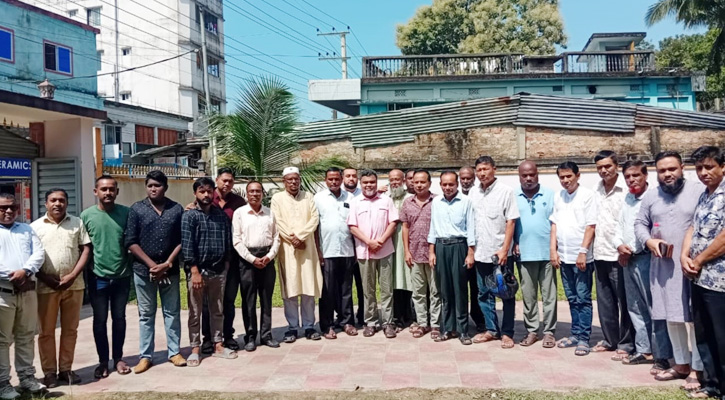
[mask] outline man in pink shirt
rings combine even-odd
[[[355,239],[356,251],[360,267],[363,282],[365,327],[363,333],[364,337],[371,337],[382,324],[386,338],[395,338],[396,330],[393,324],[393,271],[392,256],[394,249],[391,237],[395,231],[399,217],[398,212],[391,198],[387,196],[382,196],[378,193],[377,174],[371,170],[364,170],[361,174],[361,184],[363,196],[356,197],[351,203],[347,222]],[[381,303],[381,317],[377,313],[376,280],[379,276]]]

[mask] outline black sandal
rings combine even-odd
[[[105,378],[109,376],[109,371],[108,367],[103,365],[104,364],[100,364],[95,368],[94,373],[94,378],[98,380]]]
[[[640,353],[636,353],[626,357],[621,360],[622,364],[629,365],[650,364],[654,364],[654,358],[648,359],[644,354]]]

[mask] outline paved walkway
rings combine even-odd
[[[660,385],[648,374],[649,366],[626,366],[610,360],[611,353],[593,353],[585,357],[576,357],[573,349],[543,349],[540,342],[528,348],[517,345],[511,350],[502,350],[498,342],[463,347],[457,339],[441,343],[434,343],[428,335],[417,340],[406,330],[395,339],[386,339],[380,332],[372,338],[339,334],[337,340],[310,341],[302,339],[291,345],[282,344],[278,349],[262,347],[251,353],[241,351],[237,360],[205,358],[198,368],[176,368],[166,361],[165,341],[161,316],[157,314],[157,349],[154,359],[155,366],[145,374],[121,376],[115,373],[100,381],[91,381],[97,359],[92,333],[90,309],[85,308],[80,326],[74,367],[84,380],[83,384],[72,388],[62,387],[57,390],[72,393],[139,391],[181,392],[200,390],[233,392],[251,390],[273,391],[290,390],[353,390],[357,388],[369,390],[414,387],[427,388],[456,387],[561,390],[571,388],[598,388]],[[136,306],[128,306],[127,311],[128,328],[125,349],[129,365],[136,365],[138,350],[138,318]],[[566,302],[560,302],[557,339],[569,333],[570,316]],[[274,336],[281,340],[285,325],[282,309],[273,309]],[[190,352],[186,326],[187,316],[185,310],[182,315],[182,355]],[[522,321],[516,318],[516,343],[525,333]],[[591,344],[601,339],[601,330],[595,326]],[[234,323],[238,333],[243,332],[241,317],[239,313]],[[517,302],[517,316],[521,315],[522,303]],[[599,322],[595,311],[594,322]]]

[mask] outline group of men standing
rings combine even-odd
[[[140,359],[133,371],[140,374],[152,367],[158,295],[164,320],[168,360],[177,366],[199,366],[204,352],[226,360],[235,358],[240,347],[234,336],[235,299],[241,291],[245,351],[255,351],[257,344],[279,347],[271,332],[271,307],[275,281],[278,275],[287,323],[284,342],[295,342],[300,329],[308,340],[335,339],[338,332],[369,337],[379,332],[392,339],[407,326],[416,339],[429,334],[435,342],[457,338],[465,345],[499,340],[505,350],[514,347],[515,284],[505,297],[495,283],[518,267],[527,335],[518,343],[528,347],[541,339],[544,347],[573,348],[580,357],[592,351],[613,351],[612,359],[627,364],[651,363],[655,380],[685,379],[694,397],[725,393],[725,342],[716,338],[725,336],[725,185],[722,180],[725,157],[718,147],[704,146],[691,154],[700,183],[684,179],[682,158],[675,152],[662,152],[654,158],[659,188],[648,188],[646,164],[629,160],[620,170],[615,152],[601,150],[594,159],[601,180],[593,190],[579,186],[580,172],[576,162],[564,162],[555,170],[563,190],[554,191],[539,185],[537,165],[529,160],[518,165],[520,187],[513,189],[498,181],[494,159],[481,155],[472,167],[440,173],[441,196],[431,193],[432,175],[426,170],[390,171],[388,185],[379,185],[376,171],[362,170],[351,169],[330,168],[324,177],[327,188],[314,195],[301,189],[300,171],[293,166],[283,170],[284,191],[274,194],[269,208],[261,204],[265,189],[255,180],[246,185],[246,199],[231,192],[236,178],[230,169],[220,169],[216,181],[202,177],[193,183],[195,201],[184,207],[166,197],[168,178],[160,171],[151,171],[145,179],[147,197],[129,207],[117,204],[118,182],[105,174],[96,180],[94,191],[99,203],[83,211],[80,218],[67,214],[68,194],[60,188],[46,192],[46,214],[30,225],[15,222],[18,208],[13,195],[0,194],[0,399],[15,399],[19,394],[9,383],[9,345],[15,343],[15,362],[21,389],[34,393],[61,384],[77,384],[81,380],[71,369],[84,288],[84,265],[93,265],[86,275],[93,315],[93,332],[99,359],[94,375],[98,379],[108,376],[110,359],[114,370],[123,375],[132,371],[123,359],[125,312],[132,283],[139,303]],[[571,335],[556,342],[556,268],[560,271],[572,318]],[[180,265],[184,268],[188,290],[190,355],[185,359],[180,353]],[[591,348],[592,289],[595,282],[603,340]],[[33,341],[36,323],[39,327],[39,349],[44,383],[35,380]],[[60,313],[60,354],[56,358],[55,325]],[[315,329],[315,300],[319,298],[320,332]],[[501,322],[496,314],[496,297],[504,303]],[[107,322],[110,310],[113,341],[109,349]],[[353,280],[358,293],[358,312],[353,311]],[[469,315],[473,320],[478,334],[469,337]],[[539,319],[538,294],[543,299],[543,321]],[[261,305],[261,324],[257,324],[257,296]]]

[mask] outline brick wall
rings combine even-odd
[[[725,147],[725,131],[701,129],[637,127],[634,133],[624,134],[568,129],[554,129],[539,127],[518,127],[511,125],[503,125],[436,133],[416,135],[413,142],[375,147],[353,148],[350,140],[339,140],[324,142],[305,143],[299,157],[307,163],[334,155],[344,158],[353,166],[381,169],[422,167],[423,168],[446,168],[472,164],[477,157],[483,154],[491,155],[501,167],[514,166],[524,159],[531,159],[543,165],[555,165],[565,160],[590,163],[598,150],[611,148],[623,158],[651,160],[654,152],[664,149],[675,150],[688,154],[701,145],[712,144]]]

